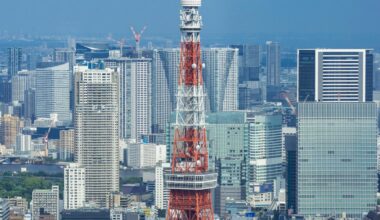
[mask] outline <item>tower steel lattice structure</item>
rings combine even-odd
[[[202,18],[199,12],[199,8],[201,5],[201,0],[181,0],[182,8],[180,12],[181,24],[180,22],[181,38],[180,69],[178,85],[175,133],[172,156],[172,168],[171,173],[165,174],[165,185],[170,191],[167,215],[166,219],[171,220],[214,220],[214,215],[212,205],[212,199],[211,190],[217,186],[217,174],[208,170],[208,155],[205,118],[205,96],[203,88],[202,69],[205,67],[201,60],[200,32],[202,25]]]

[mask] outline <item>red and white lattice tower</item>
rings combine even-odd
[[[201,5],[201,0],[181,0],[182,9],[180,13],[181,22],[180,26],[181,32],[181,44],[180,67],[178,86],[176,117],[175,133],[172,157],[172,170],[170,174],[165,174],[165,185],[170,191],[167,215],[167,220],[214,220],[211,191],[217,184],[217,174],[208,171],[208,157],[207,142],[205,124],[205,96],[203,88],[202,69],[205,67],[201,60],[200,32],[202,24],[202,19],[199,12],[199,8]]]

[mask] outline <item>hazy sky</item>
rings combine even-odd
[[[204,21],[204,35],[214,36],[219,35],[250,35],[259,33],[264,34],[333,34],[380,35],[380,0],[204,0],[202,10]],[[51,34],[83,35],[100,34],[105,36],[109,33],[120,34],[129,34],[129,26],[134,25],[138,29],[145,25],[149,26],[146,33],[150,36],[173,36],[178,34],[178,18],[179,0],[0,0],[0,31],[6,30],[12,33]]]

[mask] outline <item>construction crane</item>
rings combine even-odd
[[[107,38],[107,40],[111,41],[117,44],[118,44],[120,52],[120,55],[122,58],[123,54],[123,49],[126,43],[126,42],[125,38],[121,38],[120,40],[115,40],[112,36],[112,34],[109,34]]]
[[[140,50],[140,44],[141,38],[147,27],[145,25],[143,28],[139,33],[135,31],[134,27],[132,25],[130,28],[134,36],[134,37],[136,44],[136,50],[138,58],[140,58],[142,54]]]
[[[282,92],[282,96],[283,98],[288,104],[292,111],[292,114],[295,115],[297,114],[296,109],[292,103],[291,102],[287,93],[288,92]]]
[[[52,127],[56,125],[55,124],[57,120],[58,115],[54,113],[52,114],[50,114],[50,116],[51,122],[47,132],[46,133],[42,140],[44,145],[44,152],[43,156],[46,157],[48,157],[48,138]]]

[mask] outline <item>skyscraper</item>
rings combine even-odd
[[[115,59],[109,59],[105,60],[106,67],[113,68],[118,68],[119,74],[120,113],[120,136],[124,139],[133,139],[140,143],[141,135],[151,134],[152,118],[152,101],[151,86],[152,74],[152,60],[147,58],[119,58]]]
[[[107,193],[119,191],[119,116],[118,73],[110,69],[89,69],[85,67],[77,67],[75,74],[75,133],[76,161],[86,169],[85,181],[86,189],[86,201],[93,202],[105,207]]]
[[[248,114],[247,119],[249,123],[249,144],[247,166],[247,199],[250,203],[256,192],[254,186],[261,186],[267,184],[271,185],[276,178],[282,175],[283,172],[282,167],[283,162],[282,157],[282,115],[280,110],[275,108],[271,109],[266,109],[262,108]]]
[[[377,111],[374,103],[337,102],[307,102],[299,104],[298,133],[298,157],[297,198],[298,214],[306,216],[313,216],[320,215],[324,217],[331,216],[339,218],[345,213],[347,217],[360,219],[363,213],[376,208],[377,179]]]
[[[36,103],[35,108],[36,118],[49,118],[51,113],[55,113],[58,114],[58,120],[63,122],[67,124],[71,124],[70,99],[70,76],[69,63],[64,64],[52,67],[36,69],[36,80],[35,103]]]
[[[214,192],[215,198],[214,202],[215,212],[220,216],[224,216],[226,212],[225,206],[227,198],[238,200],[242,200],[245,199],[245,186],[246,168],[245,164],[248,146],[248,125],[246,122],[246,112],[220,112],[218,113],[212,113],[208,114],[206,119],[209,148],[210,158],[210,166],[215,167],[218,173],[218,185]]]
[[[153,133],[162,133],[165,131],[166,123],[168,123],[171,112],[175,110],[176,104],[176,99],[178,79],[180,56],[180,51],[178,47],[173,49],[161,49],[153,51],[152,79],[152,115]]]
[[[21,71],[22,67],[22,49],[20,48],[8,48],[8,79],[10,79],[15,75],[16,75],[18,71]]]
[[[242,83],[246,81],[259,81],[260,67],[260,51],[261,53],[260,45],[231,45],[232,48],[236,48],[239,49],[238,65],[239,67],[239,83]]]
[[[373,100],[373,95],[372,93],[373,87],[372,83],[373,79],[373,54],[372,50],[360,49],[300,49],[298,52],[298,101],[312,101],[335,102],[339,101],[348,102],[364,102]]]
[[[277,42],[268,41],[267,43],[266,41],[267,51],[267,60],[266,58],[267,66],[267,85],[270,86],[275,86],[277,87],[281,85],[280,83],[281,63],[280,44]]]
[[[155,205],[157,209],[166,210],[168,206],[169,192],[169,191],[164,185],[164,173],[169,172],[170,172],[171,166],[170,168],[170,163],[166,163],[161,161],[162,162],[157,163],[156,167],[155,168]]]
[[[27,71],[21,71],[12,77],[12,101],[15,101],[24,102],[24,94],[25,90],[32,89],[30,88],[35,88],[35,77],[33,72]]]
[[[376,206],[377,178],[376,168],[377,164],[376,154],[377,148],[377,113],[376,106],[372,101],[372,90],[373,58],[371,50],[359,49],[311,49],[298,51],[298,99],[300,103],[298,107],[298,116],[297,183],[297,199],[296,203],[299,214],[310,216],[334,216],[339,217],[345,215],[349,218],[361,218],[362,214],[371,210]]]
[[[227,111],[232,111],[238,109],[238,49],[226,48],[206,48],[202,50],[202,57],[205,64],[204,72],[204,76],[205,88],[207,94],[206,99],[206,105],[208,110],[212,112]]]

